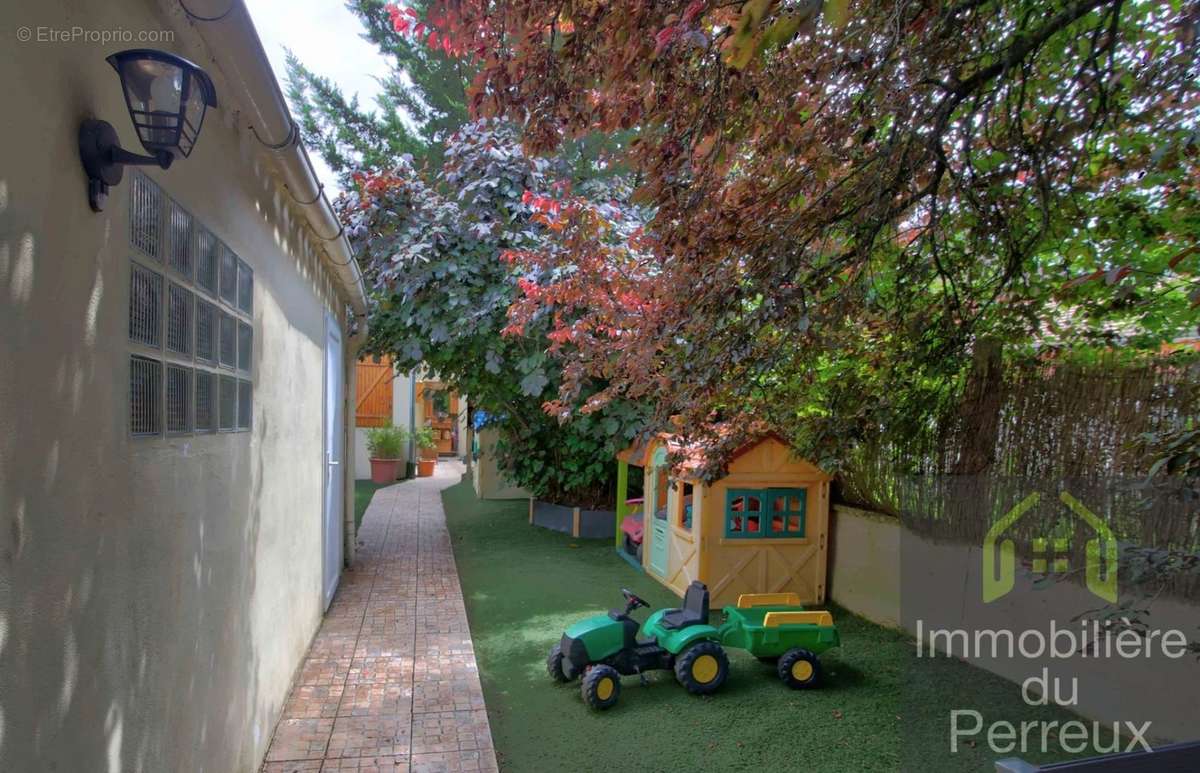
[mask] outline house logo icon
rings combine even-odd
[[[1109,526],[1080,502],[1065,491],[1060,493],[1059,498],[1073,514],[1090,528],[1094,536],[1086,542],[1086,585],[1093,594],[1104,600],[1116,604],[1118,596],[1117,579],[1117,542]],[[1013,540],[1003,538],[1004,534],[1028,511],[1040,501],[1041,493],[1035,492],[1022,500],[992,526],[985,538],[983,546],[983,601],[989,603],[1003,597],[1013,589],[1015,582],[1015,548]],[[1065,573],[1069,568],[1070,537],[1053,536],[1033,539],[1033,571],[1038,574]]]

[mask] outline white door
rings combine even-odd
[[[323,572],[324,605],[328,608],[338,584],[343,561],[343,505],[344,499],[343,476],[343,417],[342,336],[337,322],[331,315],[327,321],[324,382],[325,404],[324,408],[325,486],[323,542],[324,546]]]

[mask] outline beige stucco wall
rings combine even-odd
[[[1083,585],[1072,582],[1052,583],[1036,589],[1027,573],[1020,575],[1018,593],[986,604],[982,600],[982,548],[937,542],[902,528],[899,519],[840,505],[833,507],[833,535],[830,558],[830,590],[832,600],[856,614],[885,625],[904,628],[911,636],[918,633],[917,620],[927,642],[931,630],[1038,632],[1048,638],[1052,618],[1059,629],[1079,630],[1078,615],[1103,605]],[[1196,700],[1194,688],[1199,667],[1193,657],[1168,658],[1157,652],[1151,658],[1091,657],[1079,653],[1063,658],[991,657],[990,652],[967,658],[973,664],[1012,680],[1014,692],[1024,680],[1040,675],[1044,666],[1066,693],[1075,684],[1078,703],[1069,707],[1083,716],[1105,722],[1152,722],[1148,737],[1166,740],[1186,740],[1196,738]],[[1179,630],[1194,640],[1198,615],[1196,605],[1164,597],[1149,602],[1146,620],[1153,631]],[[946,708],[968,708],[986,711],[987,707],[965,705]]]
[[[874,622],[891,627],[900,626],[900,539],[901,531],[899,519],[843,505],[836,505],[831,508],[831,534],[829,560],[829,597],[836,603]]]
[[[472,475],[474,488],[477,496],[482,499],[527,499],[531,496],[528,491],[509,482],[498,469],[495,460],[495,446],[498,434],[496,430],[485,427],[478,433],[480,456],[473,466]],[[460,429],[461,437],[466,437],[465,427]]]
[[[260,762],[294,673],[321,616],[322,453],[322,374],[325,314],[332,295],[325,272],[301,245],[297,222],[280,218],[282,201],[249,137],[233,130],[225,111],[210,112],[192,157],[149,175],[236,251],[255,271],[254,415],[252,432],[149,440],[130,438],[127,426],[128,173],[102,215],[89,211],[75,137],[81,118],[99,116],[118,128],[124,147],[140,151],[106,54],[139,44],[17,43],[12,30],[25,26],[178,30],[176,42],[155,45],[208,63],[179,17],[166,18],[149,2],[80,3],[68,0],[4,4],[0,12],[0,88],[6,102],[0,120],[0,422],[0,771],[250,771]]]
[[[1052,687],[1067,695],[1074,691],[1076,702],[1068,707],[1082,715],[1105,723],[1150,722],[1146,737],[1163,741],[1195,740],[1200,730],[1196,686],[1200,681],[1200,665],[1192,654],[1166,658],[1155,644],[1166,631],[1181,632],[1185,641],[1195,641],[1200,611],[1195,604],[1163,596],[1136,603],[1148,612],[1138,615],[1151,629],[1149,657],[1136,644],[1128,650],[1139,654],[1123,656],[1114,651],[1087,654],[1079,651],[1065,657],[992,657],[990,651],[970,654],[968,661],[1015,682],[1013,688],[1048,669]],[[902,548],[904,598],[902,619],[907,630],[916,635],[918,620],[926,643],[932,630],[1005,630],[1050,641],[1050,620],[1061,630],[1080,632],[1078,616],[1105,605],[1081,583],[1065,581],[1038,585],[1024,567],[1017,568],[1014,592],[989,603],[983,601],[982,548],[929,540],[906,531]],[[987,707],[965,707],[985,711]],[[1122,594],[1130,598],[1128,587]]]

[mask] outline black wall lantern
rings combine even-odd
[[[94,211],[103,211],[109,188],[120,183],[125,165],[157,165],[166,170],[176,158],[189,156],[199,134],[207,107],[217,106],[215,90],[209,76],[197,65],[178,56],[157,50],[135,49],[112,54],[106,61],[119,73],[127,106],[142,145],[150,155],[144,157],[121,148],[116,131],[109,123],[99,120],[84,120],[79,131],[80,156],[88,178],[89,204]]]

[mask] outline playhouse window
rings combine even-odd
[[[805,489],[777,489],[769,491],[770,511],[771,518],[770,531],[772,536],[787,537],[801,537],[805,536],[806,507],[807,493]]]
[[[731,489],[726,492],[725,536],[729,538],[788,538],[805,536],[807,491],[801,488],[781,489]]]
[[[760,491],[732,490],[727,491],[726,522],[726,535],[730,537],[759,537],[762,533],[763,499]]]
[[[668,519],[667,509],[668,487],[669,483],[666,466],[654,467],[654,483],[652,495],[653,501],[647,502],[647,506],[652,508],[653,514],[656,519],[664,521]]]
[[[680,487],[681,496],[679,498],[679,504],[677,508],[676,523],[680,528],[690,531],[692,527],[693,505],[693,485],[685,482],[673,484]]]

